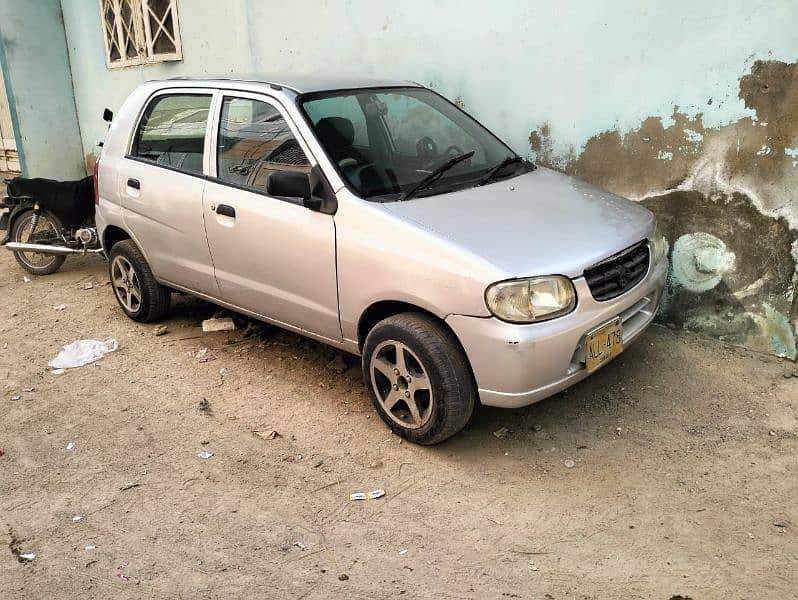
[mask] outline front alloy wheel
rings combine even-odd
[[[443,323],[431,315],[409,312],[391,316],[376,324],[367,335],[363,348],[363,378],[369,389],[373,405],[384,422],[398,435],[415,443],[426,445],[436,444],[452,436],[464,427],[472,415],[476,402],[476,387],[467,358],[456,337]]]
[[[418,429],[427,423],[432,413],[434,398],[426,370],[421,361],[404,343],[393,340],[387,340],[379,345],[372,354],[370,368],[372,385],[378,399],[387,415],[401,426],[411,429]]]

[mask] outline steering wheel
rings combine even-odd
[[[425,163],[427,164],[438,156],[438,148],[436,143],[430,136],[424,136],[417,141],[416,146],[417,157]]]

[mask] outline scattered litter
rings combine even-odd
[[[564,466],[567,468],[572,468],[575,466],[575,462],[574,461],[570,459],[566,459],[564,462]]]
[[[378,460],[369,464],[369,468],[375,469],[377,468],[381,468],[384,466],[384,462],[382,460]]]
[[[770,436],[775,436],[776,434],[775,430],[770,430],[769,433]]]
[[[83,289],[86,290],[92,290],[94,286],[92,281],[89,282],[85,284]]]
[[[501,439],[506,438],[509,433],[509,429],[506,427],[501,427],[501,428],[493,432],[493,435],[497,438]]]
[[[334,371],[339,374],[343,374],[348,368],[348,366],[342,354],[337,352],[333,359],[327,364],[327,368]]]
[[[283,436],[275,430],[264,431],[258,430],[254,430],[256,431],[252,431],[253,434],[263,439],[269,440],[273,440],[277,438]]]
[[[21,553],[17,556],[21,559],[28,560],[26,561],[31,561],[35,559],[37,555],[34,553]]]
[[[87,545],[83,548],[87,551],[90,551],[96,549],[96,546],[94,545]]]
[[[774,522],[773,525],[778,528],[781,528],[786,529],[787,527],[787,525],[783,523],[779,522]]]
[[[617,427],[615,431],[616,431],[617,436],[621,436],[622,429],[621,427]]]
[[[213,411],[211,407],[210,403],[206,398],[202,398],[199,403],[198,406],[199,411],[204,413],[209,416],[213,416]]]
[[[168,327],[165,325],[159,325],[154,328],[153,332],[154,336],[162,336],[169,332]]]
[[[76,442],[72,441],[71,441],[67,444],[66,449],[68,451],[70,451],[74,449],[76,445]]]
[[[377,499],[382,497],[386,495],[385,491],[381,489],[378,489],[367,493],[359,492],[350,494],[350,501],[360,501],[368,499]]]
[[[213,359],[213,357],[209,355],[209,351],[208,348],[202,348],[194,354],[194,357],[197,358],[200,363],[206,363]]]
[[[2,457],[5,453],[3,449],[1,447],[0,449],[0,457]]]
[[[133,481],[135,482],[129,482],[120,487],[120,491],[124,491],[132,489],[138,487],[139,487],[143,484]]]
[[[319,459],[313,464],[313,468],[317,468],[322,466],[324,463],[323,459]]]
[[[231,331],[237,329],[232,318],[226,317],[228,318],[213,318],[205,320],[202,323],[203,332]]]
[[[203,451],[199,453],[198,452],[197,457],[201,459],[208,459],[214,456],[214,452],[205,451]]]
[[[55,369],[50,372],[54,375],[60,375],[64,373],[66,369],[60,368],[59,369]]]
[[[66,309],[66,305],[64,304],[61,304],[53,306],[53,309],[56,311],[63,311]]]
[[[294,546],[298,547],[301,551],[304,551],[306,548],[305,544],[300,541],[296,541],[294,544]]]
[[[407,549],[403,549],[398,552],[399,555],[405,555],[408,551]]]
[[[29,277],[25,276],[23,276],[23,279],[22,279],[24,283],[30,283],[32,281]]]
[[[27,388],[23,388],[22,392],[29,393],[36,391],[34,387],[29,387]]]
[[[13,401],[17,401],[21,399],[21,395],[17,394],[14,395],[10,397],[12,398],[9,398]]]
[[[345,573],[343,573],[339,575],[338,578],[340,581],[345,581],[349,579],[349,576]]]
[[[74,515],[72,519],[73,522],[79,522],[83,520],[85,516],[81,515]]]
[[[539,570],[537,566],[533,561],[529,561],[528,565],[528,569],[535,572]]]
[[[116,339],[111,338],[103,342],[95,340],[79,340],[65,346],[63,348],[56,358],[49,362],[47,365],[55,369],[76,368],[97,361],[107,354],[118,350],[118,343]]]
[[[117,571],[116,576],[122,580],[122,581],[127,582],[129,581],[129,577],[123,570],[127,567],[127,563],[124,563],[117,567]]]

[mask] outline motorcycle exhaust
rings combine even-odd
[[[37,244],[13,242],[8,242],[4,247],[13,252],[19,251],[26,252],[31,252],[54,255],[89,254],[102,252],[102,248],[92,249],[85,248],[79,249],[71,248],[64,246],[55,246],[43,244]]]

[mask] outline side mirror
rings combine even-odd
[[[109,123],[112,121],[114,114],[109,108],[105,108],[103,112],[103,120]]]
[[[300,172],[286,171],[274,171],[269,175],[267,183],[267,195],[290,198],[299,198],[305,201],[311,198],[311,189],[308,175]]]

